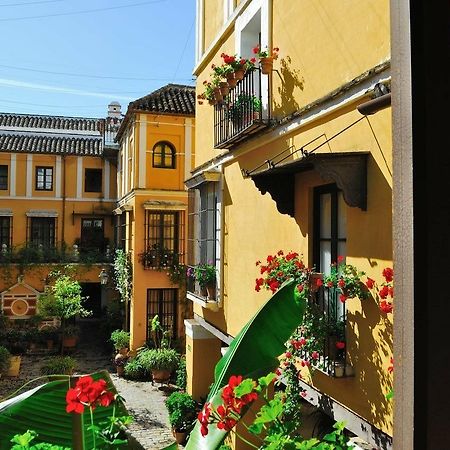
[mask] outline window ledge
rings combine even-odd
[[[200,296],[193,292],[187,291],[187,298],[193,302],[203,307],[203,308],[208,309],[212,311],[218,311],[219,309],[219,305],[218,301],[214,300],[212,301],[208,300],[201,296]]]

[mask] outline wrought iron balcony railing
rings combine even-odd
[[[253,135],[268,126],[270,117],[270,108],[264,104],[269,104],[268,95],[263,95],[262,91],[261,76],[261,70],[256,68],[255,69],[247,71],[243,79],[238,82],[235,87],[230,89],[229,93],[225,96],[223,101],[218,103],[214,107],[214,128],[215,148],[229,148]]]
[[[160,269],[178,265],[183,264],[184,260],[184,255],[173,250],[168,249],[164,248],[157,247],[155,248],[151,248],[139,254],[139,260],[143,265],[145,269]]]
[[[353,375],[353,370],[347,359],[346,344],[346,312],[345,303],[341,303],[339,299],[339,291],[335,288],[331,288],[324,286],[320,286],[315,292],[311,292],[309,300],[310,304],[310,314],[305,315],[305,321],[304,328],[306,328],[307,339],[314,339],[316,351],[316,355],[311,355],[308,346],[302,348],[300,355],[303,359],[307,359],[313,366],[321,370],[331,376],[339,377]]]

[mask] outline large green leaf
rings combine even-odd
[[[72,433],[73,419],[79,415],[69,414],[65,412],[66,402],[65,398],[69,385],[68,379],[48,382],[0,403],[0,449],[7,449],[11,447],[10,439],[16,434],[22,434],[29,429],[36,431],[38,435],[36,442],[48,442],[72,448]],[[94,419],[95,425],[112,415],[113,406],[96,408],[94,412]],[[86,430],[90,423],[90,415],[87,409],[83,415],[85,448],[92,449],[92,440],[91,433]],[[103,378],[107,383],[110,391],[117,392],[107,371],[101,371],[90,375],[95,379]],[[121,415],[126,414],[125,408],[120,407],[118,413]]]
[[[255,315],[243,328],[231,343],[227,351],[215,367],[215,381],[208,396],[208,401],[217,406],[221,403],[221,395],[223,387],[227,384],[231,375],[241,375],[255,379],[272,371],[279,365],[278,357],[285,351],[285,343],[301,322],[305,308],[305,301],[297,295],[296,285],[294,281],[290,281],[283,284],[279,290],[265,303]],[[220,430],[214,425],[208,426],[208,434],[205,438],[201,436],[199,423],[197,422],[188,440],[186,450],[216,450],[223,441],[227,433]]]

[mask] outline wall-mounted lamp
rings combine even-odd
[[[109,277],[108,272],[103,268],[100,273],[99,276],[101,285],[106,285],[108,283]]]

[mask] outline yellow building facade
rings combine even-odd
[[[191,265],[214,261],[218,278],[215,299],[204,296],[195,284],[188,285],[187,297],[193,302],[194,317],[186,322],[188,389],[197,399],[205,397],[212,381],[214,366],[233,338],[271,295],[268,291],[255,292],[255,279],[261,276],[255,263],[281,250],[299,252],[307,266],[326,275],[339,256],[381,285],[383,268],[392,266],[392,140],[391,131],[389,2],[335,4],[327,2],[252,0],[197,0],[196,93],[201,95],[213,72],[212,65],[221,66],[223,53],[249,59],[255,57],[252,48],[279,48],[271,73],[263,74],[257,62],[217,105],[204,101],[196,109],[195,167],[186,183],[190,193],[190,215],[192,221],[189,252]],[[385,398],[393,383],[388,369],[392,352],[392,315],[381,312],[376,298],[364,299],[352,298],[345,303],[347,376],[337,377],[333,371],[315,370],[311,381],[299,381],[314,405],[327,404],[333,420],[345,420],[349,432],[382,449],[392,447],[392,401]],[[259,100],[257,110],[252,105],[236,110],[239,100],[249,96]]]
[[[1,249],[0,272],[0,287],[3,313],[12,318],[28,318],[36,313],[36,296],[44,290],[49,272],[67,264],[73,264],[76,269],[76,278],[82,283],[84,295],[89,295],[87,307],[93,311],[95,317],[99,317],[106,306],[108,294],[99,277],[102,270],[108,271],[114,247],[114,222],[112,212],[117,200],[116,179],[117,149],[111,138],[117,130],[121,119],[120,104],[112,103],[109,107],[109,116],[105,119],[15,114],[0,113],[0,241]],[[15,303],[22,295],[23,286],[31,292],[28,301]]]
[[[173,338],[183,340],[184,332],[183,319],[189,315],[190,304],[186,302],[183,287],[173,272],[184,264],[187,246],[186,236],[187,226],[187,192],[183,181],[188,177],[193,166],[195,151],[194,140],[195,118],[195,88],[190,86],[170,84],[130,103],[117,137],[120,147],[117,172],[118,202],[114,211],[118,230],[117,243],[129,256],[132,268],[132,289],[129,316],[132,350],[142,346],[150,336],[149,321],[157,314],[163,328],[171,333]],[[180,277],[184,280],[184,269]]]

